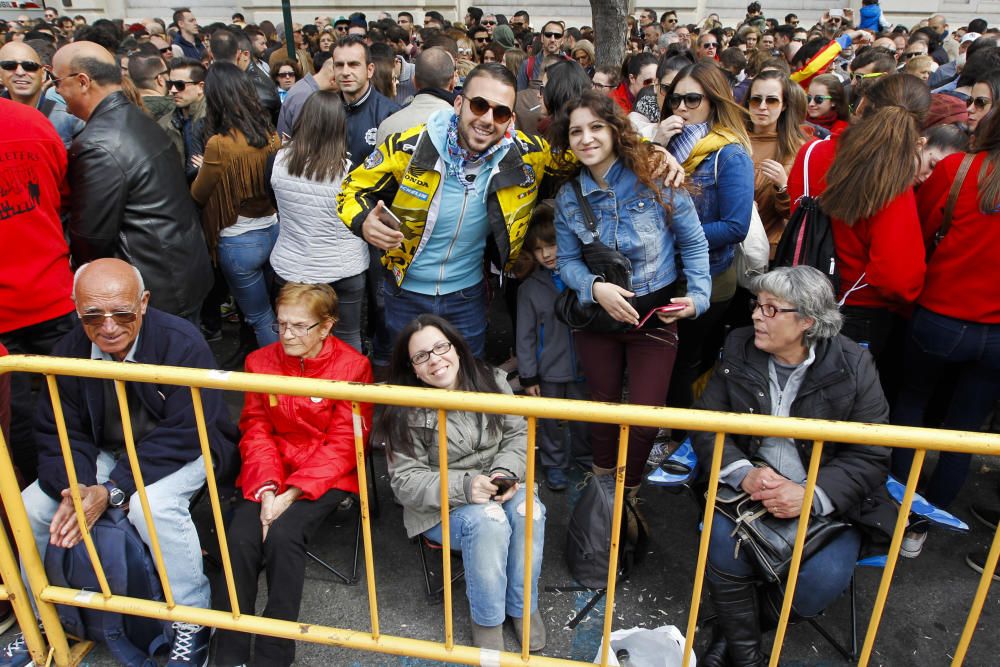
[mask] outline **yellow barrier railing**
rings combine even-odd
[[[369,385],[300,378],[48,357],[11,356],[0,358],[0,374],[16,371],[46,375],[77,518],[101,585],[99,593],[50,586],[32,535],[7,448],[0,437],[0,493],[49,644],[41,636],[8,539],[0,530],[0,572],[6,585],[0,588],[0,599],[11,599],[35,664],[76,665],[89,647],[84,643],[70,647],[53,605],[64,604],[348,648],[473,665],[574,665],[587,664],[529,653],[530,614],[524,616],[521,654],[486,651],[453,643],[448,493],[442,486],[441,509],[445,626],[443,643],[381,634],[379,623],[364,452],[360,421],[360,403],[438,408],[440,473],[447,474],[447,410],[522,415],[528,418],[526,488],[533,489],[536,420],[543,417],[620,425],[613,535],[609,565],[601,663],[606,666],[613,613],[619,533],[629,426],[668,427],[716,433],[682,664],[690,664],[701,599],[725,434],[788,437],[813,441],[804,497],[785,595],[769,663],[777,666],[788,623],[823,446],[828,441],[910,448],[916,450],[858,665],[865,667],[869,663],[925,454],[927,449],[988,455],[1000,454],[1000,436],[989,434],[601,403],[381,385]],[[266,618],[244,613],[238,607],[201,400],[202,388],[329,398],[350,401],[355,417],[355,443],[370,618],[370,633]],[[125,392],[125,382],[147,382],[190,387],[206,477],[231,608],[229,612],[190,607],[174,603],[138,463]],[[61,375],[114,380],[128,455],[151,538],[151,550],[162,579],[164,603],[112,595],[87,530],[56,382]],[[960,666],[967,652],[1000,554],[1000,529],[995,536],[952,663]],[[525,599],[531,599],[531,532],[525,538]],[[525,513],[526,531],[533,529],[534,497],[528,492]]]

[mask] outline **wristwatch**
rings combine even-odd
[[[118,508],[122,506],[126,499],[126,495],[122,490],[115,486],[113,482],[109,481],[102,485],[107,489],[109,494],[108,498],[109,506],[111,507]]]

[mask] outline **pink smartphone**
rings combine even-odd
[[[678,312],[684,310],[687,306],[687,304],[679,303],[675,303],[651,309],[642,319],[636,327],[637,328],[641,328],[655,313],[663,313]]]

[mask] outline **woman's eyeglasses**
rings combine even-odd
[[[988,97],[980,96],[969,99],[968,106],[975,107],[976,109],[981,111],[986,109],[991,106],[992,100]]]
[[[782,308],[775,306],[772,304],[761,303],[755,298],[751,298],[749,301],[749,309],[752,315],[759,307],[763,316],[767,318],[773,318],[779,313],[799,312],[798,308]]]
[[[818,95],[810,96],[806,95],[807,103],[812,103],[818,105],[820,105],[827,101],[832,99],[832,97],[828,95]]]
[[[699,93],[688,93],[686,94],[673,94],[669,96],[669,100],[671,107],[677,107],[683,102],[687,109],[694,109],[698,108],[706,95]]]
[[[754,107],[758,107],[763,103],[769,108],[774,109],[780,107],[782,103],[781,98],[774,96],[769,96],[765,97],[760,95],[751,95],[749,98],[749,104]]]
[[[469,107],[473,114],[479,117],[484,115],[491,110],[493,111],[493,120],[497,123],[506,123],[511,119],[513,112],[511,108],[503,105],[494,105],[482,97],[476,97],[472,98],[466,98],[469,103]]]
[[[303,336],[322,322],[318,322],[310,325],[275,322],[270,327],[271,331],[278,334],[282,334],[287,331],[290,331],[294,336],[299,337]]]
[[[410,358],[411,362],[414,366],[422,365],[428,361],[432,352],[437,356],[440,357],[444,355],[450,351],[452,347],[452,343],[447,341],[441,341],[434,345],[431,350],[418,352]]]

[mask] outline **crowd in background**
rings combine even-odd
[[[675,11],[644,8],[628,18],[623,62],[604,62],[595,29],[552,20],[535,27],[524,9],[506,17],[470,6],[460,22],[429,10],[418,26],[412,13],[318,17],[311,24],[248,23],[242,14],[203,27],[189,8],[138,23],[58,15],[0,23],[0,83],[8,103],[31,107],[61,148],[30,159],[8,152],[0,168],[0,342],[12,353],[50,354],[83,315],[71,268],[118,257],[138,270],[151,307],[185,320],[202,344],[235,337],[216,364],[225,369],[545,396],[977,430],[989,429],[1000,392],[1000,32],[981,18],[957,27],[938,14],[912,26],[893,24],[875,0],[858,10],[829,10],[812,23],[793,13],[774,19],[755,1],[737,26],[724,26],[717,15],[684,25]],[[502,620],[532,614],[532,651],[546,643],[536,601],[521,599],[523,530],[512,507],[523,500],[523,421],[449,413],[454,479],[438,480],[434,457],[436,414],[393,409],[365,424],[388,450],[393,491],[405,508],[406,532],[440,542],[437,484],[449,484],[463,542],[475,644],[503,649]],[[243,500],[232,531],[243,556],[241,597],[252,607],[261,563],[270,561],[266,537],[287,507],[299,507],[292,536],[307,534],[356,487],[350,441],[319,470],[300,455],[351,419],[335,405],[286,404],[251,394],[240,420]],[[855,527],[802,571],[805,578],[856,560],[865,528],[866,500],[890,473],[905,480],[913,452],[864,454],[844,446],[824,461],[813,514],[849,517]],[[797,517],[805,469],[794,441],[728,441],[722,480],[766,503],[775,517]],[[708,582],[720,614],[718,638],[703,665],[757,665],[765,618],[736,622],[755,586],[746,562],[719,560],[733,545],[713,542]],[[540,421],[539,447],[547,490],[564,491],[575,465],[603,478],[614,474],[618,434],[616,427]],[[818,199],[834,242],[830,266],[741,274],[743,243],[761,226],[774,260],[790,220]],[[683,431],[633,428],[625,476],[632,503],[648,466],[658,467],[689,435]],[[25,483],[38,477],[31,386],[14,377],[10,446]],[[939,508],[955,507],[969,472],[971,456],[943,452],[920,489]],[[602,244],[627,258],[630,284],[617,285],[589,264],[591,247]],[[795,601],[804,616],[819,613],[848,583],[834,576],[829,589]],[[250,640],[227,632],[219,639],[223,665],[247,661]],[[487,339],[501,312],[512,324],[512,338],[487,366]],[[277,664],[291,664],[292,643],[258,638],[257,651]],[[901,553],[917,558],[928,536],[926,522],[912,520]],[[496,500],[514,535],[482,538]],[[127,316],[90,313],[94,345]],[[272,615],[296,619],[301,598],[270,601]],[[269,579],[300,571],[305,557],[267,570]],[[972,515],[995,529],[1000,511],[974,505]],[[4,122],[0,142],[24,140],[24,127]],[[42,186],[27,165],[42,160],[55,178]],[[570,306],[593,315],[587,324],[572,324]],[[196,626],[197,655],[207,655],[207,635]],[[986,556],[970,553],[967,564],[981,572]],[[279,458],[261,459],[262,440]],[[701,456],[712,447],[694,436]]]

